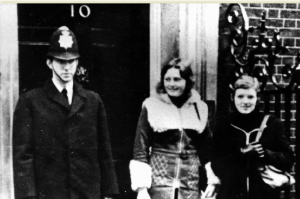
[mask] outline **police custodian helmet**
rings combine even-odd
[[[53,34],[51,38],[47,56],[57,58],[57,59],[68,60],[79,58],[80,56],[78,52],[78,46],[76,38],[74,34],[68,27],[64,26],[58,28]]]

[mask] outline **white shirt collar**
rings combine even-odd
[[[62,91],[65,87],[67,91],[67,93],[69,104],[73,103],[72,102],[73,92],[73,89],[74,81],[67,82],[64,86],[56,79],[54,78],[52,78],[52,80],[55,86],[58,90],[59,92],[63,92]]]

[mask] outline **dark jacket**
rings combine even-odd
[[[284,131],[283,124],[275,117],[271,115],[267,122],[267,126],[264,130],[260,141],[265,151],[264,158],[243,154],[240,149],[246,146],[246,134],[248,134],[250,143],[254,141],[263,119],[265,115],[256,110],[251,113],[246,115],[235,112],[217,123],[217,130],[214,134],[214,137],[216,157],[212,163],[212,167],[215,172],[221,179],[222,188],[219,194],[219,198],[226,199],[247,198],[246,179],[248,175],[250,182],[249,191],[249,195],[251,199],[268,198],[279,198],[279,192],[272,189],[263,182],[257,170],[257,163],[270,164],[282,170],[289,171],[293,164],[293,153],[289,145],[289,141]]]
[[[199,167],[205,165],[210,159],[210,155],[211,149],[208,142],[209,138],[209,129],[207,128],[208,118],[208,109],[206,104],[200,100],[199,94],[194,90],[192,90],[192,96],[179,108],[174,105],[167,94],[153,94],[144,101],[137,129],[134,148],[134,155],[131,170],[133,189],[147,185],[144,181],[152,177],[151,183],[151,187],[149,191],[151,198],[174,198],[174,191],[177,185],[179,189],[178,198],[199,198]],[[146,172],[140,172],[146,170],[147,165],[151,166],[152,176],[148,177]],[[135,179],[134,176],[137,176],[141,179]],[[201,179],[206,176],[200,176]],[[141,162],[145,164],[137,164]]]
[[[43,88],[34,89],[21,95],[16,107],[14,115],[13,132],[13,160],[15,191],[16,198],[21,198],[33,196],[38,196],[39,199],[95,199],[108,194],[114,193],[118,192],[116,177],[113,164],[105,110],[99,95],[91,91],[83,89],[78,83],[74,82],[73,103],[70,107],[54,85],[52,81],[48,81]]]
[[[144,101],[138,124],[134,150],[134,159],[143,162],[148,163],[150,158],[149,147],[153,150],[158,149],[172,151],[175,153],[188,151],[189,150],[196,150],[201,157],[202,165],[208,162],[211,156],[211,151],[212,147],[208,144],[210,130],[207,125],[208,123],[208,106],[203,102],[195,91],[193,94],[181,108],[177,108],[170,100],[166,94],[162,94],[154,97],[152,96]],[[180,123],[185,123],[183,127]],[[203,147],[207,147],[204,151]],[[183,130],[179,129],[183,128]]]

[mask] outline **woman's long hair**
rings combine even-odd
[[[186,86],[183,94],[190,94],[191,90],[193,87],[195,83],[192,68],[191,70],[190,62],[186,60],[182,60],[179,58],[174,58],[165,65],[163,67],[161,71],[160,80],[161,81],[157,84],[156,89],[157,93],[166,93],[166,92],[164,84],[164,77],[168,70],[172,68],[179,69],[180,75],[182,78],[186,80]]]

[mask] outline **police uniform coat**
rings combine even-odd
[[[71,107],[54,85],[52,81],[48,81],[43,88],[34,89],[21,95],[16,107],[14,115],[13,132],[13,160],[15,191],[16,198],[22,198],[36,196],[40,199],[97,199],[105,195],[118,192],[116,177],[113,164],[105,110],[101,98],[94,92],[83,89],[78,83],[74,82],[73,102]]]

